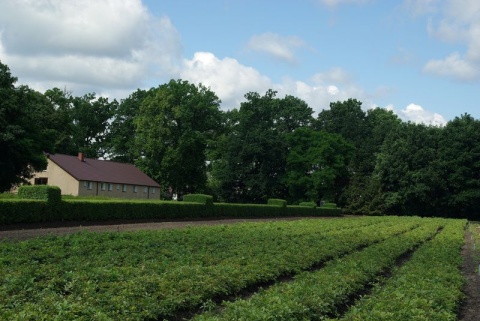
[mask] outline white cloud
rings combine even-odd
[[[164,17],[157,18],[150,15],[140,0],[84,0],[74,1],[52,0],[6,0],[0,2],[0,56],[3,63],[7,64],[18,78],[20,83],[25,83],[41,91],[54,86],[65,87],[75,94],[82,94],[86,91],[105,92],[119,92],[129,88],[138,88],[150,78],[170,75],[177,72],[181,54],[180,37],[168,18]],[[42,83],[41,89],[33,85]]]
[[[467,59],[463,59],[458,53],[454,53],[442,60],[430,60],[424,67],[424,72],[436,75],[442,76],[451,77],[458,80],[465,81],[469,81],[477,79],[479,75],[479,66],[474,64]]]
[[[254,91],[262,93],[269,89],[273,88],[273,84],[268,77],[261,75],[258,71],[253,68],[242,65],[235,59],[230,58],[218,59],[214,54],[206,52],[196,52],[192,60],[185,60],[183,69],[180,73],[180,77],[196,84],[200,83],[212,89],[222,101],[222,107],[225,109],[230,109],[238,107],[243,99],[243,95],[250,91]]]
[[[447,123],[443,116],[437,113],[431,112],[424,109],[419,105],[412,103],[405,107],[405,109],[400,111],[398,114],[401,118],[407,121],[410,121],[414,123],[422,123],[427,125],[442,126]],[[393,110],[393,105],[388,106]]]
[[[305,43],[299,38],[295,36],[281,36],[274,33],[268,32],[258,35],[252,36],[247,45],[247,49],[254,51],[262,52],[267,54],[273,57],[290,62],[295,62],[295,50],[305,46]]]
[[[222,101],[222,109],[228,110],[239,107],[241,102],[245,101],[244,96],[247,92],[253,91],[263,95],[269,88],[278,92],[277,97],[283,97],[288,94],[306,101],[316,114],[322,110],[329,107],[330,102],[346,100],[350,98],[356,98],[364,102],[364,106],[368,107],[371,103],[371,97],[362,89],[353,83],[350,76],[343,70],[339,68],[335,68],[326,72],[313,75],[308,82],[285,78],[279,83],[274,83],[268,78],[259,73],[256,69],[242,65],[237,60],[230,58],[219,59],[214,54],[207,52],[197,52],[191,60],[185,60],[183,70],[180,74],[181,78],[196,84],[200,83],[212,89]]]
[[[16,1],[8,0],[2,2],[1,21],[8,27],[3,39],[2,39],[10,54],[27,54],[34,52],[45,54],[52,54],[59,51],[63,53],[93,55],[128,56],[130,48],[140,46],[142,41],[141,34],[146,31],[147,13],[140,1],[117,1],[113,0],[93,1],[84,0],[74,1],[44,1],[24,0]]]
[[[325,72],[314,74],[308,82],[286,79],[274,88],[281,94],[289,94],[297,97],[307,102],[314,111],[316,115],[324,109],[328,109],[331,102],[342,101],[346,100],[350,98],[355,98],[363,102],[364,109],[372,105],[372,97],[354,83],[349,74],[340,68],[334,68]]]
[[[404,1],[411,9],[415,13],[429,14],[427,29],[430,35],[444,42],[453,43],[463,45],[468,49],[464,52],[454,52],[442,59],[433,59],[427,62],[424,68],[425,72],[462,81],[476,81],[480,80],[480,1],[476,0],[423,0],[421,1],[409,0]],[[420,7],[429,8],[424,10],[419,10]]]
[[[394,111],[394,105],[393,104],[389,104],[384,108],[388,111]]]

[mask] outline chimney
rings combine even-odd
[[[84,155],[84,153],[80,152],[78,154],[78,158],[81,162],[85,162]]]

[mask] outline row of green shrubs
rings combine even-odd
[[[150,220],[179,219],[216,218],[237,218],[303,216],[341,216],[341,210],[335,209],[318,208],[306,206],[286,206],[286,202],[281,205],[276,201],[270,204],[241,204],[213,203],[213,199],[210,195],[192,194],[184,197],[184,202],[160,201],[125,200],[96,200],[72,199],[58,200],[56,196],[52,197],[53,194],[61,192],[56,190],[43,194],[43,201],[38,193],[33,193],[33,199],[4,199],[0,201],[0,224],[31,223],[54,221],[97,221],[120,220],[134,220],[145,219]],[[32,193],[23,194],[19,190],[19,196],[32,198]]]

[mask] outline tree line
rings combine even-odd
[[[159,183],[167,197],[173,193],[207,193],[224,202],[263,203],[269,198],[283,198],[293,205],[303,201],[334,201],[350,213],[374,214],[442,216],[478,218],[480,205],[480,121],[467,114],[457,117],[442,127],[404,122],[391,111],[381,108],[364,111],[361,102],[355,99],[333,102],[316,116],[306,102],[289,94],[281,99],[273,89],[263,94],[249,92],[238,108],[227,111],[220,110],[220,100],[210,88],[178,79],[147,90],[139,89],[120,101],[99,97],[94,92],[78,97],[65,90],[53,88],[41,93],[23,85],[16,86],[17,77],[12,76],[8,67],[0,62],[0,191],[7,191],[46,166],[45,152],[75,155],[80,151],[88,157],[109,159],[134,164]]]

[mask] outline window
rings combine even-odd
[[[148,192],[148,186],[147,188],[145,185],[144,190],[143,192],[146,193]]]
[[[108,185],[108,191],[112,191],[113,190],[113,186],[110,182]]]
[[[93,188],[93,183],[90,181],[88,181],[87,184],[87,189],[90,190]]]
[[[125,184],[123,184],[122,188],[122,192],[127,192],[127,185]]]
[[[117,190],[120,190],[120,184],[117,184]]]
[[[106,183],[103,183],[102,181],[101,186],[101,190],[106,190]]]
[[[48,178],[42,177],[38,178],[35,178],[34,183],[34,185],[47,185],[48,181]]]
[[[137,186],[133,186],[133,192],[136,193],[137,193]]]
[[[152,187],[152,194],[155,194],[155,187]]]

